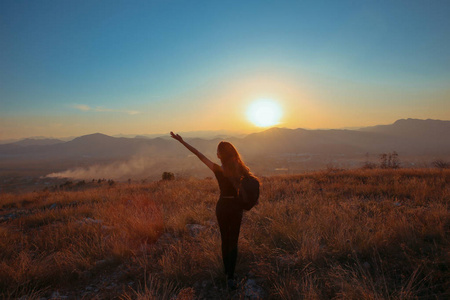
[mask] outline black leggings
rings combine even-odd
[[[216,206],[216,214],[220,230],[222,243],[222,255],[225,273],[229,280],[233,278],[237,258],[238,248],[238,240],[241,222],[243,214],[243,210],[235,203],[235,199],[220,198]]]

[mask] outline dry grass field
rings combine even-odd
[[[236,290],[227,289],[220,256],[220,238],[215,218],[215,206],[219,192],[215,179],[183,179],[146,183],[96,183],[75,184],[40,192],[0,195],[0,297],[7,299],[88,299],[311,299],[444,299],[450,297],[450,170],[413,169],[324,171],[305,174],[262,178],[262,192],[259,205],[244,215],[239,244],[239,255],[236,272],[239,284]]]

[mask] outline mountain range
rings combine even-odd
[[[407,157],[415,156],[444,157],[450,156],[450,121],[409,119],[401,119],[392,124],[361,128],[356,130],[317,130],[274,128],[240,137],[226,137],[226,140],[234,144],[245,160],[256,167],[264,165],[261,171],[297,164],[314,168],[310,161],[327,163],[344,159],[361,159],[368,153],[375,155],[396,151],[400,156]],[[12,143],[0,145],[0,174],[29,169],[37,170],[42,169],[42,173],[49,172],[58,172],[79,167],[88,168],[93,165],[109,164],[119,161],[126,162],[138,157],[160,161],[164,170],[164,162],[176,161],[180,168],[189,169],[191,164],[185,165],[186,160],[190,160],[190,153],[175,141],[167,137],[150,138],[142,136],[131,138],[109,136],[98,133],[78,137],[70,141],[64,141],[56,139],[27,139]],[[217,145],[223,137],[210,139],[198,138],[187,138],[187,141],[206,155],[214,159]],[[170,166],[175,171],[178,166]]]

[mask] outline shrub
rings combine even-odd
[[[175,178],[174,174],[171,172],[163,172],[162,176],[162,180],[174,180]]]
[[[432,162],[432,163],[435,168],[442,169],[446,169],[450,168],[450,162],[445,161],[442,159],[437,159]]]

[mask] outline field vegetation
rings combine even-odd
[[[258,299],[442,299],[450,297],[450,184],[450,170],[416,169],[330,170],[320,172],[262,178],[260,204],[244,215],[239,244],[239,256],[236,270],[238,285],[236,290],[228,289],[222,271],[219,233],[215,218],[215,206],[219,192],[215,179],[180,179],[143,183],[83,183],[28,194],[0,194],[0,297],[34,299],[48,298],[123,299]]]

